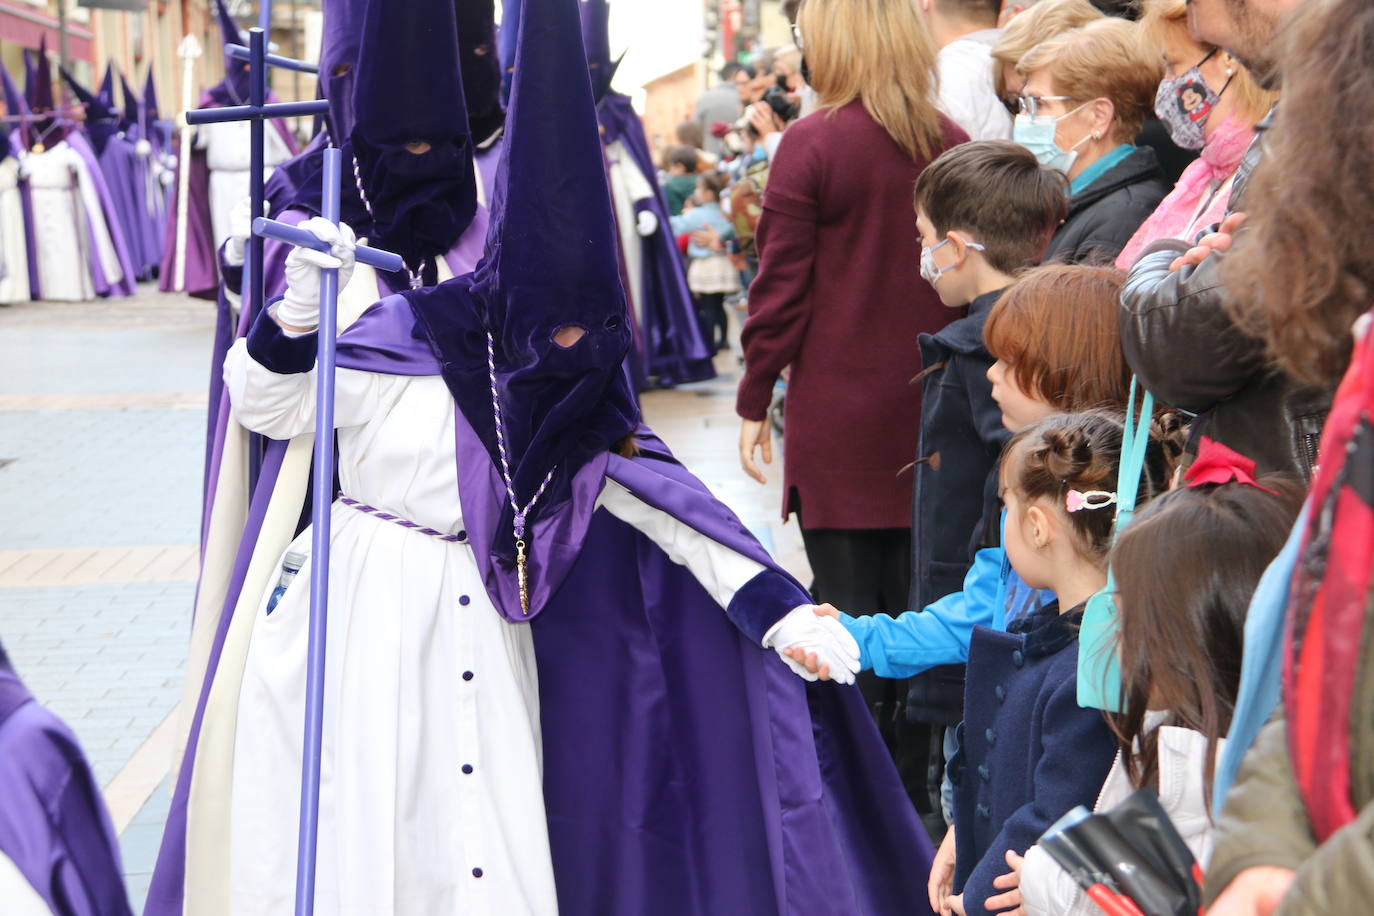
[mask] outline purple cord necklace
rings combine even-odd
[[[489,376],[502,478],[514,516],[514,534],[517,553],[518,586],[523,616],[529,616],[528,576],[526,567],[527,555],[527,545],[525,539],[527,518],[553,478],[555,469],[551,469],[523,509],[519,505],[513,487],[505,439],[503,417],[499,399],[494,360],[494,342],[490,329],[487,334]]]
[[[513,526],[517,556],[518,584],[522,615],[529,616],[528,574],[527,569],[528,547],[525,537],[527,519],[553,478],[556,468],[550,470],[534,494],[522,509],[514,492],[505,438],[503,414],[500,405],[494,358],[494,338],[488,329],[487,340],[489,377],[502,478],[514,516]],[[365,209],[375,222],[375,217],[363,186],[357,159],[353,157],[353,170],[356,186]],[[412,290],[423,286],[420,272],[412,270],[406,265]]]
[[[355,184],[364,207],[369,216],[375,222],[376,218],[362,183],[359,167],[356,156],[352,156],[352,161]],[[403,265],[408,277],[410,289],[415,290],[423,288],[422,272],[424,264],[422,260],[421,270],[412,270],[409,265],[403,261]]]

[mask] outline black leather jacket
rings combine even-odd
[[[1189,247],[1184,242],[1162,241],[1147,247],[1131,270],[1121,298],[1120,324],[1124,356],[1145,387],[1163,403],[1200,415],[1192,439],[1205,434],[1255,460],[1260,472],[1287,472],[1307,481],[1315,469],[1321,430],[1335,390],[1303,387],[1268,367],[1263,342],[1239,332],[1224,310],[1226,291],[1218,276],[1223,256],[1213,255],[1200,265],[1169,273],[1170,262]]]

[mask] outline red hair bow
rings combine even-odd
[[[1235,482],[1252,486],[1275,495],[1274,491],[1259,485],[1254,478],[1256,464],[1253,460],[1206,436],[1202,436],[1196,458],[1183,476],[1187,486],[1195,486]]]

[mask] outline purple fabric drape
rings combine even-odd
[[[127,916],[131,913],[123,884],[118,844],[99,788],[73,733],[55,716],[34,701],[0,647],[0,848],[53,911],[67,916]]]
[[[109,284],[109,295],[132,296],[136,289],[135,272],[119,214],[99,163],[89,141],[77,131],[71,131],[66,138],[69,145],[75,150],[85,163],[89,177],[96,191],[110,238],[123,275],[117,283]],[[91,260],[97,261],[98,257],[92,245]]]

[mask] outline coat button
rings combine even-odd
[[[994,744],[996,736],[994,728],[988,727],[985,732],[985,737],[988,744]]]
[[[461,768],[462,773],[466,775],[472,773],[474,768],[471,764],[464,764]]]
[[[979,764],[978,771],[981,778],[984,782],[990,781],[990,770],[986,764]]]
[[[976,815],[982,818],[990,818],[990,809],[985,805],[980,803],[976,807]]]
[[[456,535],[458,542],[465,542],[467,539],[467,532],[464,530],[460,530]]]
[[[465,681],[471,681],[475,674],[471,671],[464,671],[462,674],[462,679]]]
[[[472,874],[474,878],[479,878],[483,877],[484,871],[479,867],[472,869]]]
[[[1012,663],[1018,669],[1023,667],[1024,663],[1024,655],[1021,649],[1013,650],[1012,657]]]
[[[466,606],[470,604],[470,597],[466,595],[463,595],[458,598],[460,606]]]
[[[995,686],[994,694],[999,702],[1005,701],[1007,693],[1006,689],[1001,683]]]

